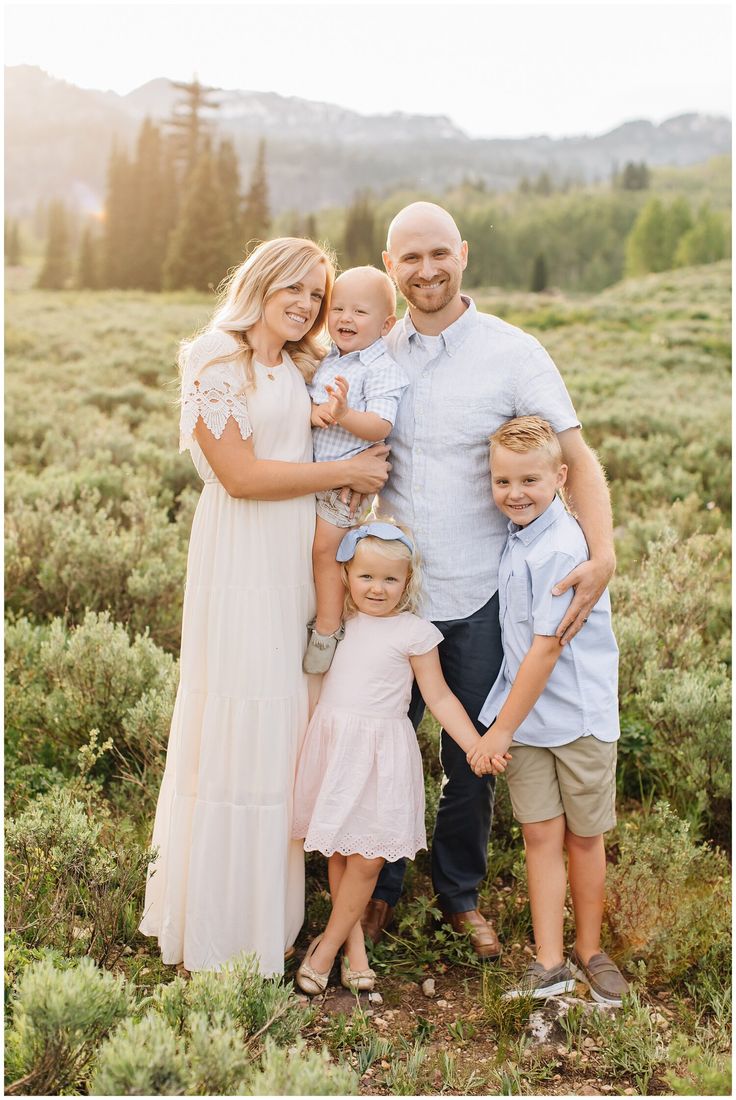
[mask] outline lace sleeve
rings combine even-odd
[[[230,416],[236,421],[242,438],[246,439],[253,433],[245,396],[240,392],[242,385],[237,368],[232,361],[207,364],[211,359],[234,350],[229,344],[224,347],[221,334],[209,334],[196,341],[191,347],[182,382],[179,448],[180,452],[190,447],[194,438],[193,433],[200,417],[215,438],[220,439]]]

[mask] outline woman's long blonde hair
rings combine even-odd
[[[241,346],[230,354],[216,357],[209,363],[238,359],[244,367],[246,389],[255,388],[256,384],[253,362],[253,350],[248,341],[248,330],[261,319],[266,301],[275,293],[301,280],[316,263],[324,264],[326,274],[325,294],[316,318],[309,331],[297,341],[285,343],[284,347],[307,382],[311,381],[317,365],[326,353],[327,345],[322,336],[335,275],[334,257],[310,239],[283,237],[258,244],[243,263],[228,275],[219,287],[220,303],[208,324],[197,336],[219,331],[230,334]],[[196,336],[180,344],[179,369],[182,375],[190,347]]]

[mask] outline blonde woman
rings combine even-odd
[[[183,615],[180,679],[152,841],[159,852],[148,879],[142,932],[157,937],[165,964],[183,964],[188,971],[218,969],[243,951],[257,954],[262,974],[282,974],[285,952],[294,942],[304,919],[303,846],[291,839],[292,793],[296,755],[308,721],[307,677],[300,670],[307,623],[315,611],[311,563],[316,491],[349,485],[356,493],[376,493],[388,475],[387,448],[380,445],[346,461],[313,464],[308,383],[323,352],[320,341],[335,270],[329,257],[313,241],[284,238],[261,244],[228,280],[221,305],[202,334],[182,347],[181,450],[188,448],[204,484],[192,527]]]

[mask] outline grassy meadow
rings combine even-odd
[[[176,345],[207,320],[213,301],[204,295],[30,290],[23,272],[9,272],[6,309],[6,1091],[10,1094],[353,1094],[376,1095],[463,1094],[730,1094],[730,422],[730,265],[725,262],[624,281],[594,296],[535,295],[479,288],[476,303],[539,336],[564,375],[589,440],[609,472],[620,566],[611,588],[620,654],[619,824],[610,836],[605,946],[623,962],[635,992],[618,1014],[595,1011],[587,1000],[571,1006],[542,1043],[534,1035],[528,1001],[503,1002],[500,994],[529,961],[531,927],[520,838],[501,779],[488,870],[481,900],[506,945],[498,965],[478,964],[464,940],[437,923],[426,852],[411,866],[393,934],[373,952],[383,1002],[358,1001],[339,988],[310,1006],[285,983],[262,981],[247,960],[223,978],[177,975],[138,932],[151,827],[174,698],[186,549],[199,483],[188,455],[177,454]],[[323,860],[308,857],[308,914],[298,954],[329,911]],[[439,791],[436,726],[429,717],[421,727],[430,829]],[[425,997],[420,984],[434,978],[437,995]]]

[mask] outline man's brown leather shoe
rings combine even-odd
[[[466,934],[470,933],[470,943],[477,956],[482,959],[497,958],[502,954],[502,945],[493,927],[482,915],[478,909],[469,911],[454,913],[443,912],[444,921],[451,926],[455,932]]]
[[[370,898],[361,918],[361,924],[364,934],[375,945],[379,942],[385,930],[389,927],[393,920],[394,908],[382,899]]]

